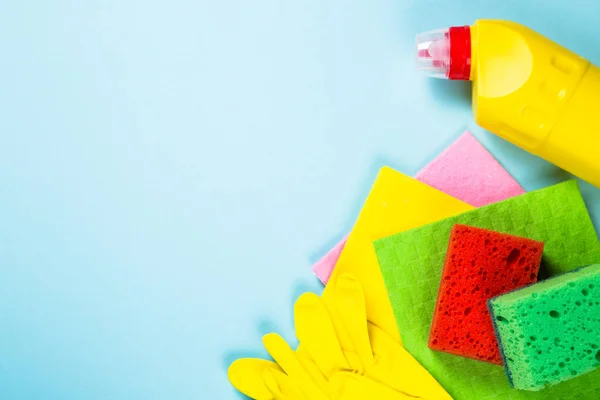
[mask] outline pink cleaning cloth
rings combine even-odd
[[[526,193],[523,189],[515,180],[482,145],[471,133],[466,132],[416,175],[416,179],[452,196],[476,207],[480,207]]]
[[[471,205],[479,207],[501,201],[525,193],[524,189],[513,178],[471,133],[467,131],[416,175],[416,179]],[[313,265],[313,271],[325,285],[328,281],[346,242],[347,235],[337,244],[321,259]]]
[[[342,239],[319,260],[313,265],[313,271],[317,276],[322,283],[326,285],[329,279],[345,245],[349,234],[346,234]]]

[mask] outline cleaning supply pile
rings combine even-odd
[[[390,168],[382,167],[350,234],[312,267],[326,286],[322,296],[303,294],[295,305],[295,327],[300,346],[294,351],[277,334],[266,335],[263,344],[275,361],[242,358],[231,365],[228,378],[236,388],[253,399],[484,399],[600,399],[600,280],[600,242],[575,180],[527,193],[468,131],[452,144],[413,179]],[[447,179],[449,172],[460,179]]]
[[[274,360],[238,359],[229,367],[229,381],[242,393],[256,400],[353,400],[372,399],[473,400],[600,399],[600,242],[576,179],[527,193],[470,132],[466,132],[413,178],[385,166],[379,172],[350,233],[312,267],[316,275],[326,286],[321,296],[304,293],[294,306],[294,320],[299,346],[293,350],[277,333],[264,336],[263,345]],[[477,119],[493,132],[496,127],[502,136],[566,167],[594,184],[598,181],[597,137],[580,141],[591,145],[577,153],[569,136],[569,122],[583,123],[568,102],[593,96],[585,88],[597,81],[600,94],[600,69],[535,33],[510,22],[479,21],[474,26],[431,33],[419,38],[419,60],[430,72],[453,79],[476,79]],[[553,104],[549,88],[559,89],[561,104]],[[512,71],[504,80],[488,73]],[[514,68],[492,68],[511,62]],[[488,39],[494,46],[483,46]]]

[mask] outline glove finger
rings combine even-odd
[[[328,296],[324,296],[321,300],[328,310],[339,342],[347,361],[350,365],[352,370],[359,374],[364,374],[364,366],[359,355],[357,353],[354,345],[347,329],[344,324],[343,320],[338,311],[335,299],[336,288],[339,280],[336,274],[328,283],[326,290],[330,292]]]
[[[231,364],[228,370],[228,378],[233,387],[245,395],[256,400],[273,400],[273,396],[271,392],[265,385],[262,377],[265,370],[272,369],[281,371],[276,363],[270,361],[259,359],[243,358],[235,361]]]
[[[343,325],[351,340],[353,347],[353,351],[357,353],[360,359],[364,365],[371,365],[375,362],[369,336],[366,309],[364,293],[362,287],[358,281],[353,275],[347,274],[343,274],[337,281],[334,290],[334,299],[335,307]]]
[[[280,386],[273,374],[268,369],[263,372],[263,381],[265,385],[271,393],[275,400],[286,400],[286,398],[282,391]]]
[[[333,400],[361,400],[366,399],[389,400],[416,400],[420,397],[414,397],[398,392],[387,386],[366,377],[346,372],[341,372],[333,376],[330,381],[330,395]]]
[[[311,293],[304,293],[297,301],[295,305],[295,316],[296,334],[302,346],[307,350],[311,357],[326,377],[329,377],[337,371],[350,369],[341,348],[329,314],[318,296]]]
[[[296,353],[298,358],[298,360],[304,369],[317,385],[323,393],[328,393],[328,380],[310,356],[310,354],[300,345],[297,349]]]
[[[320,389],[300,363],[296,354],[282,337],[274,333],[263,336],[263,343],[265,348],[287,375],[306,396],[312,400],[327,400],[326,392]]]
[[[451,400],[452,398],[429,372],[401,345],[380,328],[369,323],[369,333],[374,353],[378,361],[375,367],[369,372],[378,380],[399,391],[414,396],[419,396],[424,399],[433,400]],[[402,380],[397,378],[402,376]]]
[[[265,385],[271,392],[275,400],[309,400],[303,396],[295,382],[291,378],[280,371],[267,369],[263,373],[263,381]]]

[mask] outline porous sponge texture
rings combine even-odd
[[[536,282],[544,246],[543,242],[464,225],[456,225],[452,228],[431,328],[428,345],[432,349],[499,365],[503,363],[487,304],[487,300],[507,292]]]
[[[495,365],[431,350],[428,346],[429,335],[451,229],[456,224],[464,224],[530,238],[544,242],[544,253],[539,276],[555,276],[585,265],[600,263],[600,243],[576,181],[569,181],[484,207],[374,242],[378,260],[391,302],[404,347],[430,372],[455,400],[600,400],[600,369],[538,392],[515,390],[510,384],[503,369]]]
[[[568,380],[591,371],[600,366],[600,264],[577,270],[530,286],[490,300],[489,305],[505,361],[507,372],[513,386],[518,389],[537,391],[547,386]]]

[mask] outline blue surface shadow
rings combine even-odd
[[[241,349],[235,350],[225,353],[222,360],[222,369],[226,375],[230,365],[235,361],[244,358],[253,358],[264,359],[274,361],[262,346],[260,340],[255,347],[247,349]],[[257,327],[257,331],[261,337],[268,333],[276,332],[280,331],[278,325],[272,321],[265,319],[258,323]],[[232,388],[233,391],[239,399],[251,399],[243,394]]]
[[[470,108],[472,101],[472,94],[471,96],[472,84],[470,81],[465,81],[438,79],[430,79],[427,81],[429,89],[435,102],[443,103],[446,106],[461,108],[466,107]]]

